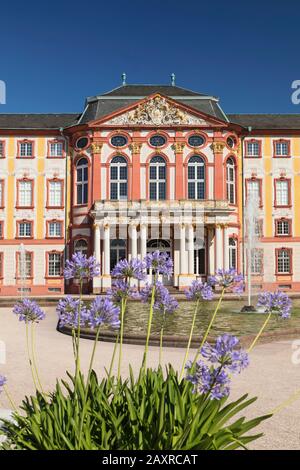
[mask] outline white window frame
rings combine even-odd
[[[32,205],[32,192],[33,188],[32,181],[28,181],[21,180],[18,184],[18,188],[19,192],[18,197],[19,206],[22,207],[31,207]]]
[[[127,200],[128,196],[128,167],[126,159],[122,155],[116,156],[111,160],[110,167],[110,200]],[[126,168],[126,178],[121,178],[121,170]],[[126,186],[126,195],[122,193],[122,189]],[[116,173],[116,179],[112,174],[115,169]],[[113,186],[116,191],[113,191]]]
[[[167,196],[166,191],[167,193],[167,169],[166,162],[162,156],[158,155],[153,157],[150,161],[149,168],[149,199],[158,201],[159,200],[166,200]],[[164,168],[165,177],[163,179],[160,175],[160,168]],[[151,177],[151,169],[155,167],[155,173],[156,177],[154,178]],[[164,191],[164,197],[161,197],[160,194],[161,185],[163,185]],[[151,188],[154,188],[155,197],[152,198],[153,192]]]
[[[77,162],[76,167],[76,204],[79,205],[84,205],[88,203],[88,163],[87,159],[84,157]],[[81,174],[81,180],[78,180],[79,171]],[[80,165],[78,164],[82,161],[86,162]],[[78,197],[79,193],[80,193],[81,198]],[[85,177],[85,172],[87,175],[86,179]],[[79,203],[79,199],[81,200]]]
[[[227,196],[227,200],[228,200],[230,204],[236,204],[236,168],[234,160],[231,156],[227,159],[226,166],[226,176]]]
[[[289,204],[289,181],[287,180],[277,180],[275,181],[276,201],[276,206],[288,206]]]
[[[291,253],[289,250],[285,249],[281,249],[278,251],[277,258],[277,272],[280,274],[290,274],[291,272]],[[281,269],[279,269],[280,263],[281,265]]]
[[[58,238],[62,237],[62,223],[59,221],[49,221],[48,224],[48,236],[52,238]],[[54,232],[56,232],[51,234],[51,225],[57,227],[59,227],[59,234],[55,228]]]
[[[61,254],[59,253],[49,253],[47,254],[48,258],[48,273],[47,273],[49,277],[60,277],[61,275]],[[59,264],[59,269],[57,269],[58,267],[58,262]]]
[[[195,200],[205,200],[206,194],[206,184],[205,171],[206,171],[204,159],[198,155],[193,155],[188,162],[187,170],[188,174],[187,173],[188,193],[188,199]],[[194,189],[195,198],[190,197],[189,190],[191,184]],[[189,168],[194,168],[194,178],[189,178]],[[203,178],[198,178],[198,169],[203,168]],[[198,188],[199,184],[202,185],[202,190]]]
[[[33,143],[31,142],[20,142],[20,157],[24,157],[24,158],[28,157],[32,157],[33,155]]]
[[[50,156],[53,157],[62,157],[63,155],[64,146],[63,142],[59,141],[57,142],[50,142]]]
[[[32,236],[32,223],[28,221],[20,221],[18,224],[18,237],[23,238],[31,238]],[[29,227],[29,231],[28,229]]]
[[[60,181],[50,180],[49,183],[49,207],[61,207],[62,205],[62,182]]]

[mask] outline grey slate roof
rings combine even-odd
[[[103,96],[146,96],[155,93],[161,93],[167,96],[204,96],[206,95],[196,92],[180,87],[168,85],[137,85],[131,84],[129,85],[124,85],[103,94]]]
[[[98,96],[87,98],[86,107],[79,121],[84,124],[92,120],[100,119],[113,112],[131,105],[152,94],[159,93],[165,96],[170,97],[183,104],[191,107],[196,110],[212,116],[226,122],[226,117],[219,105],[217,98],[188,90],[180,87],[167,85],[125,85]]]
[[[238,124],[246,128],[250,126],[254,129],[260,129],[264,130],[271,129],[300,129],[300,114],[226,114],[230,122]]]
[[[0,113],[0,129],[44,129],[57,129],[68,126],[76,121],[79,115],[80,114],[4,114]]]

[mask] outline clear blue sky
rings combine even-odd
[[[0,112],[81,112],[86,96],[98,94],[118,86],[121,81],[120,76],[123,71],[127,72],[128,83],[169,83],[170,72],[175,72],[177,85],[219,96],[225,112],[285,112],[300,113],[300,105],[296,106],[291,103],[291,82],[300,78],[300,4],[298,0],[253,0],[249,1],[193,0],[87,0],[78,2],[68,0],[32,1],[15,1],[0,2],[0,80],[5,80],[7,87],[7,105],[0,105]]]

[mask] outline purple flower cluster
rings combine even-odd
[[[206,342],[202,348],[201,353],[203,357],[213,364],[219,363],[227,368],[230,372],[235,373],[239,373],[245,368],[249,365],[249,361],[248,354],[244,351],[239,348],[239,341],[237,337],[227,334],[223,334],[217,338],[215,343],[216,344],[212,345]]]
[[[112,283],[112,287],[107,292],[107,296],[116,304],[117,304],[121,303],[122,299],[139,299],[139,293],[137,292],[137,288],[134,286],[131,287],[125,280],[121,279],[115,279]]]
[[[120,325],[119,315],[120,313],[120,308],[113,303],[110,298],[106,297],[96,297],[90,306],[89,312],[88,325],[92,328],[97,328],[104,324],[109,325],[114,328],[118,328]]]
[[[244,289],[244,279],[243,275],[237,273],[235,269],[231,268],[227,270],[221,269],[217,270],[214,276],[209,277],[208,281],[211,286],[218,286],[228,291],[233,292],[237,294],[241,294]]]
[[[19,321],[31,322],[32,323],[37,323],[45,318],[45,313],[39,306],[36,302],[26,298],[18,302],[15,305],[13,309],[13,313],[17,315],[19,317]]]
[[[94,328],[106,323],[114,328],[119,327],[119,307],[115,306],[110,297],[96,297],[94,301],[91,303],[89,309],[82,300],[68,296],[59,301],[56,309],[59,319],[60,326],[68,326],[72,328],[77,328],[80,324],[80,327],[89,327]]]
[[[169,255],[165,252],[161,252],[158,250],[154,252],[147,254],[144,260],[146,265],[146,268],[152,270],[154,274],[163,274],[161,275],[171,276],[173,273],[173,262]]]
[[[59,301],[56,309],[59,319],[60,326],[69,326],[73,328],[77,328],[80,323],[80,326],[86,326],[88,322],[89,318],[89,312],[83,301],[78,298],[74,298],[71,296],[67,296]]]
[[[273,312],[279,315],[281,318],[286,319],[290,317],[291,313],[292,303],[288,295],[283,292],[279,291],[273,292],[264,292],[259,294],[258,299],[257,305],[260,307],[265,307],[265,312],[268,313]]]
[[[248,354],[240,348],[239,340],[235,337],[227,334],[218,337],[214,345],[206,343],[201,350],[201,354],[210,365],[201,360],[197,361],[194,366],[190,360],[186,366],[188,373],[186,380],[190,381],[194,386],[194,391],[203,394],[208,394],[211,399],[220,399],[229,395],[230,391],[230,373],[240,373],[243,369],[247,367],[249,363]]]
[[[208,283],[203,283],[199,280],[194,280],[191,284],[189,288],[185,291],[186,298],[189,300],[201,300],[199,299],[207,300],[211,300],[214,296],[214,294],[211,285],[207,284]]]
[[[112,276],[118,278],[133,279],[140,280],[144,280],[146,276],[145,269],[146,267],[145,262],[135,258],[129,261],[125,259],[119,261],[113,269],[111,273]]]
[[[65,279],[77,279],[81,281],[85,280],[89,280],[99,275],[100,273],[100,265],[96,261],[95,256],[88,257],[80,252],[76,252],[78,253],[73,254],[71,260],[67,260],[64,271],[64,275]]]
[[[3,387],[6,383],[7,381],[6,377],[5,377],[1,375],[0,376],[0,394],[1,392]]]
[[[178,303],[175,298],[171,296],[167,288],[158,280],[155,284],[155,295],[153,309],[165,314],[166,313],[173,313],[178,307]],[[143,303],[150,302],[152,297],[152,291],[154,286],[152,284],[148,284],[140,291],[139,296]]]

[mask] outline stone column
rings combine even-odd
[[[103,227],[104,231],[104,266],[102,279],[103,281],[101,286],[105,289],[111,286],[110,267],[110,225],[106,223]]]
[[[142,223],[140,226],[140,251],[141,259],[143,260],[146,255],[147,249],[147,225]]]
[[[135,223],[132,223],[130,227],[130,234],[131,242],[130,240],[131,250],[131,258],[137,258],[137,228]]]
[[[210,227],[208,230],[208,274],[210,275],[214,275],[215,271],[215,242],[214,229]]]
[[[93,228],[94,228],[94,255],[97,262],[97,263],[101,264],[101,260],[100,241],[100,225],[96,223]],[[98,276],[93,278],[93,293],[100,293],[101,289],[101,276]]]
[[[191,223],[188,227],[188,273],[191,275],[195,274],[194,273],[194,228],[192,224]]]
[[[217,224],[216,227],[215,231],[216,249],[216,269],[222,269],[223,267],[223,230],[221,224]]]
[[[186,245],[185,241],[186,229],[185,224],[181,224],[180,229],[180,274],[186,274],[187,269],[186,268]]]
[[[229,230],[227,225],[224,225],[224,269],[228,270],[229,268]]]

